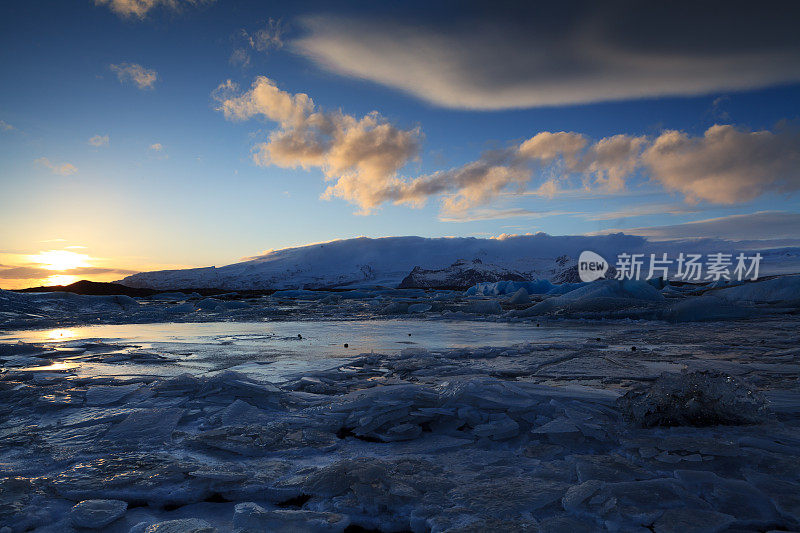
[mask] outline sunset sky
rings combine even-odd
[[[620,230],[660,238],[800,239],[800,33],[788,3],[757,2],[744,9],[725,2],[669,2],[661,10],[642,2],[535,3],[524,9],[500,3],[266,2],[195,0],[77,0],[3,2],[0,14],[0,288],[15,288],[88,279],[110,281],[141,270],[227,264],[272,249],[361,235],[490,236],[513,233],[585,234]]]

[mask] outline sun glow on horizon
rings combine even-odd
[[[80,280],[79,276],[67,275],[53,275],[44,279],[45,286],[50,286],[63,285],[61,286],[69,285],[76,282]]]
[[[89,262],[90,256],[66,250],[50,250],[48,251],[42,251],[37,254],[29,256],[30,261],[40,265],[43,269],[61,271],[92,266]]]

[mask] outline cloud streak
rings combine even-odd
[[[593,234],[607,234],[623,232],[629,235],[639,235],[655,240],[689,239],[698,238],[715,238],[739,240],[785,239],[800,243],[800,213],[796,213],[781,211],[762,211],[756,213],[733,215],[672,225],[621,229],[608,229]]]
[[[35,160],[35,163],[49,169],[52,173],[63,176],[67,176],[75,173],[79,170],[75,166],[67,162],[61,163],[54,163],[44,156]]]
[[[160,6],[174,11],[178,11],[185,7],[195,7],[204,4],[214,3],[214,0],[95,0],[95,5],[106,5],[115,13],[121,17],[126,18],[133,18],[144,19],[148,13],[155,8]]]
[[[158,76],[155,70],[149,69],[135,63],[130,63],[124,62],[122,63],[109,65],[109,68],[116,73],[118,78],[121,83],[131,82],[135,84],[138,88],[143,90],[154,89]]]
[[[100,136],[102,135],[95,135],[88,140],[88,144],[92,146],[97,147],[107,146],[109,143],[109,135]]]
[[[43,279],[48,277],[54,275],[54,270],[36,267],[26,266],[15,266],[13,267],[0,265],[0,279]],[[60,275],[85,276],[93,276],[107,274],[129,275],[139,272],[133,270],[99,267],[82,267],[56,271]]]
[[[797,16],[787,12],[788,4],[767,0],[766,4],[697,2],[676,0],[663,5],[644,2],[574,2],[546,7],[536,3],[511,9],[484,9],[468,3],[445,23],[423,13],[412,20],[395,17],[350,17],[319,15],[301,19],[306,33],[294,42],[292,48],[331,72],[384,84],[445,108],[502,109],[574,104],[651,97],[704,94],[733,90],[747,90],[800,80],[800,38],[789,21]]]

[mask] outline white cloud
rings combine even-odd
[[[163,151],[163,145],[160,143],[154,143],[149,146],[149,149],[154,151],[159,152]]]
[[[691,137],[685,133],[677,131],[665,131],[645,151],[642,160],[647,167],[653,180],[657,181],[667,189],[681,192],[691,201],[705,200],[713,203],[733,204],[754,199],[768,191],[789,192],[800,190],[800,134],[796,131],[782,126],[774,131],[746,131],[730,125],[715,125],[707,130],[702,137]]]
[[[257,77],[249,91],[238,95],[238,87],[229,80],[218,87],[214,94],[219,103],[218,109],[230,120],[244,120],[259,116],[279,124],[279,129],[272,132],[266,141],[253,146],[253,161],[260,166],[274,165],[286,168],[321,168],[330,183],[323,196],[327,198],[340,197],[358,205],[365,214],[385,200],[386,191],[400,184],[397,172],[419,153],[420,129],[402,130],[391,124],[378,113],[373,112],[359,118],[336,111],[324,111],[318,108],[310,97],[304,93],[292,94],[281,90],[267,77]]]
[[[211,3],[215,0],[95,0],[95,5],[106,5],[119,16],[128,18],[133,17],[143,19],[149,11],[159,6],[175,10],[179,10],[186,6],[192,7],[207,3]]]
[[[451,15],[446,25],[420,14],[413,22],[395,17],[361,17],[317,16],[302,19],[307,33],[293,43],[293,48],[327,70],[393,87],[442,107],[478,109],[501,109],[571,104],[676,95],[698,95],[722,91],[751,89],[800,80],[800,40],[783,7],[744,3],[726,4],[724,11],[714,4],[675,0],[666,8],[654,8],[652,3],[608,2],[547,7],[534,3],[512,9],[476,12],[473,4]]]
[[[129,81],[135,83],[141,89],[153,89],[158,77],[156,70],[146,68],[138,64],[124,62],[119,64],[112,64],[108,67],[117,74],[119,80],[123,83]]]
[[[95,147],[100,147],[105,146],[109,144],[109,135],[100,136],[102,135],[95,135],[88,140],[88,144]]]
[[[54,163],[44,156],[35,160],[36,164],[46,167],[53,173],[63,176],[67,176],[75,173],[79,170],[75,166],[69,163]]]
[[[12,125],[2,120],[0,120],[0,131],[10,131],[15,129],[16,128]]]

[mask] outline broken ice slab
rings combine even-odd
[[[127,502],[118,500],[84,500],[77,504],[70,510],[69,517],[73,525],[80,528],[95,529],[102,528],[110,524],[125,514],[128,506]]]
[[[126,446],[141,446],[150,443],[165,442],[169,441],[184,410],[176,408],[154,409],[144,409],[136,411],[130,414],[123,420],[109,430],[105,438],[119,445]]]

